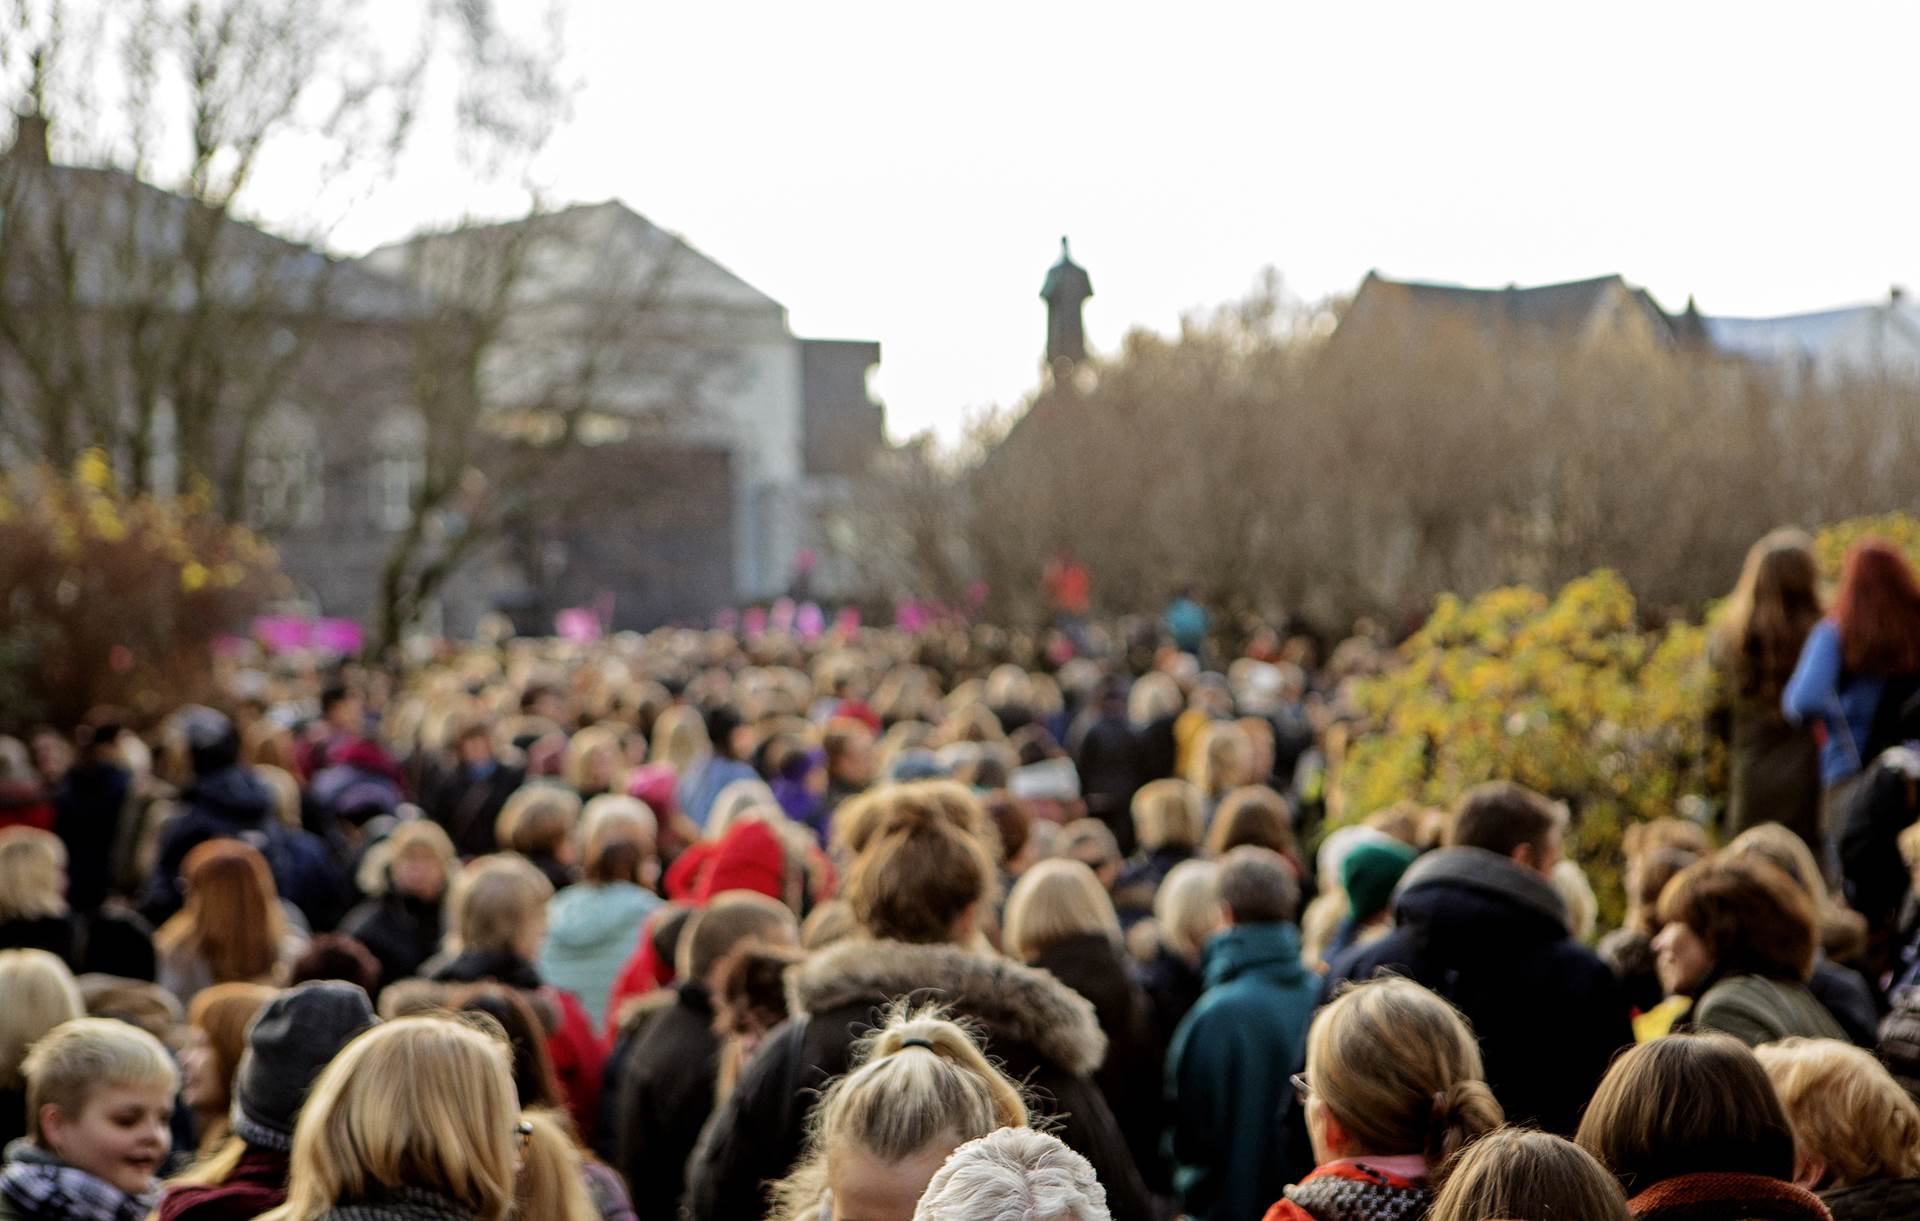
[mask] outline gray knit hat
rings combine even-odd
[[[368,995],[357,985],[336,981],[314,981],[281,992],[265,1006],[248,1029],[246,1047],[236,1077],[231,1117],[233,1132],[253,1147],[290,1152],[295,1123],[314,1079],[348,1042],[378,1021]]]

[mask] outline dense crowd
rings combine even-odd
[[[1033,636],[975,627],[740,634],[670,630],[587,643],[486,634],[377,668],[253,654],[221,661],[216,706],[189,704],[149,729],[111,707],[0,746],[0,1221],[558,1219],[620,1221],[1072,1219],[1810,1219],[1920,1216],[1920,922],[1910,884],[1920,857],[1920,583],[1891,547],[1857,547],[1829,608],[1804,537],[1780,533],[1757,545],[1714,630],[1715,706],[1731,749],[1731,796],[1717,825],[1664,817],[1629,829],[1621,927],[1597,928],[1600,903],[1566,847],[1569,804],[1504,781],[1464,786],[1451,807],[1327,813],[1328,778],[1354,718],[1347,685],[1391,660],[1367,633],[1330,650],[1256,629],[1225,652],[1191,597],[1160,623],[1112,629],[1076,618]]]

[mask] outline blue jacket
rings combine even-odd
[[[538,964],[542,977],[557,987],[574,993],[582,1002],[597,1029],[604,1025],[608,999],[613,983],[637,947],[646,918],[662,903],[656,895],[628,881],[597,885],[580,883],[563,888],[549,903],[549,931]]]
[[[1866,748],[1885,680],[1878,676],[1850,677],[1843,675],[1843,647],[1837,623],[1824,619],[1812,628],[1795,668],[1782,693],[1782,712],[1793,725],[1819,719],[1828,731],[1820,756],[1822,784],[1830,787],[1862,772],[1865,765],[1860,752]]]
[[[1284,1187],[1310,1168],[1287,1166],[1279,1155],[1279,1117],[1291,1101],[1290,1075],[1303,1062],[1305,1037],[1321,981],[1300,962],[1300,931],[1291,922],[1231,926],[1211,938],[1205,950],[1206,991],[1175,1032],[1166,1067],[1174,1121],[1171,1136],[1175,1188],[1183,1211],[1199,1221],[1235,1221],[1262,1216]]]

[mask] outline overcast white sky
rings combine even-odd
[[[1916,156],[1920,6],[1907,4],[1231,3],[899,3],[572,0],[567,34],[580,96],[546,169],[558,195],[571,200],[622,199],[785,303],[800,335],[879,339],[884,361],[876,382],[896,437],[930,427],[952,436],[968,409],[1015,402],[1035,383],[1045,328],[1037,290],[1064,232],[1095,283],[1086,314],[1093,346],[1111,351],[1129,327],[1171,328],[1183,312],[1241,296],[1269,264],[1304,298],[1350,290],[1370,266],[1396,276],[1499,286],[1621,272],[1677,309],[1691,292],[1710,314],[1797,312],[1882,297],[1894,282],[1920,287],[1920,156]],[[342,238],[361,247],[398,236],[448,204],[458,184],[415,182],[361,217]]]

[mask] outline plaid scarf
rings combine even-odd
[[[447,1198],[428,1190],[416,1188],[399,1188],[382,1192],[374,1198],[350,1204],[337,1204],[322,1215],[318,1221],[472,1221],[472,1215]]]
[[[142,1221],[154,1207],[154,1196],[131,1197],[112,1185],[77,1168],[63,1164],[39,1160],[15,1160],[0,1175],[0,1191],[26,1214],[49,1221]]]

